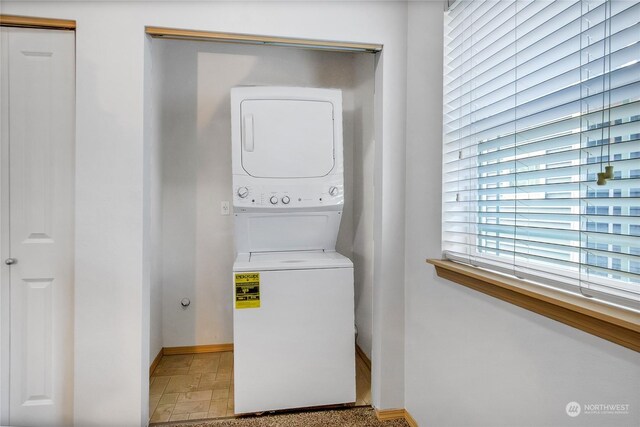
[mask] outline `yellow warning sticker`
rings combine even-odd
[[[260,308],[260,273],[249,272],[247,273],[235,273],[235,309],[254,308]]]

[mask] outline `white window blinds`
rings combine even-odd
[[[526,1],[457,0],[445,14],[443,201],[443,250],[445,257],[635,307],[640,299],[640,0]]]

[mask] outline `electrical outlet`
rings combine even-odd
[[[221,204],[221,215],[223,215],[228,216],[230,213],[230,206],[229,201],[222,201]]]

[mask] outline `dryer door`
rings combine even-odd
[[[242,138],[242,166],[249,175],[262,178],[297,178],[320,177],[329,174],[335,166],[334,144],[333,104],[329,102],[323,101],[268,99],[246,100],[241,102]]]

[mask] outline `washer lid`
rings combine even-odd
[[[241,152],[242,166],[249,175],[261,178],[306,178],[327,176],[335,167],[334,140],[333,103],[326,101],[279,99],[248,99],[241,102],[241,131],[242,147]]]
[[[267,252],[244,254],[238,254],[233,270],[237,272],[248,271],[298,270],[313,269],[338,268],[353,268],[353,263],[346,257],[336,252],[314,251],[287,251],[285,252]]]

